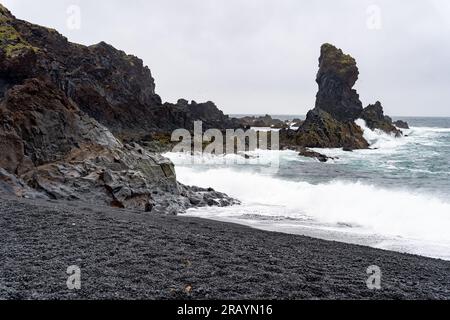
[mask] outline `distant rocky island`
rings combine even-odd
[[[360,75],[354,59],[329,43],[321,47],[320,66],[317,78],[319,89],[315,108],[308,113],[305,121],[298,120],[295,130],[283,121],[266,116],[237,119],[227,116],[212,102],[201,103],[180,99],[176,104],[164,103],[156,91],[155,83],[150,70],[139,58],[125,53],[103,42],[90,47],[72,43],[56,31],[17,19],[5,7],[0,6],[0,153],[0,192],[22,197],[61,200],[77,200],[89,203],[101,203],[120,208],[130,208],[156,213],[175,214],[192,207],[203,206],[227,206],[237,202],[224,194],[213,190],[185,186],[177,182],[173,163],[159,154],[170,145],[170,133],[177,128],[192,130],[194,121],[202,121],[204,130],[211,128],[223,130],[230,128],[269,127],[280,129],[281,147],[299,150],[302,155],[326,161],[326,157],[306,148],[342,148],[349,150],[368,148],[369,144],[364,138],[362,129],[354,123],[356,119],[363,118],[369,127],[399,136],[403,134],[383,112],[380,102],[363,108],[357,92],[352,88]],[[398,127],[407,127],[407,123],[399,122]]]

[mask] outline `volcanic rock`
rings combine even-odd
[[[262,127],[279,129],[282,128],[288,128],[287,123],[281,120],[272,118],[270,115],[268,115],[257,117],[253,116],[249,116],[245,117],[239,119],[240,122],[242,127]]]
[[[310,150],[307,148],[300,148],[299,155],[305,157],[314,158],[323,163],[328,162],[328,160],[332,159],[332,160],[336,158],[326,156],[326,155]]]
[[[409,125],[406,121],[400,120],[398,120],[393,123],[397,128],[404,129],[410,129]]]
[[[223,129],[231,124],[231,120],[226,116],[211,102],[201,104],[193,103],[189,105],[181,102],[177,104],[163,104],[160,96],[156,94],[156,85],[149,68],[143,64],[142,60],[117,49],[103,42],[91,46],[87,46],[71,43],[57,31],[16,19],[10,12],[3,8],[0,14],[0,98],[4,95],[9,88],[30,78],[45,78],[65,93],[66,97],[72,99],[82,111],[110,129],[112,133],[119,137],[136,141],[152,132],[168,132],[180,128],[191,128],[195,120],[206,120],[205,129],[208,125]]]
[[[108,204],[115,207],[136,209],[154,213],[177,213],[191,207],[213,205],[220,206],[233,205],[236,201],[214,190],[188,187],[177,182],[173,164],[161,155],[148,151],[132,140],[152,133],[191,125],[196,119],[210,121],[211,125],[218,125],[228,120],[213,103],[197,104],[163,105],[160,98],[155,92],[155,84],[150,71],[140,59],[122,52],[103,42],[89,47],[71,43],[56,31],[16,19],[6,8],[0,5],[0,153],[0,192],[23,197],[39,197],[57,200],[76,200],[94,204]],[[128,142],[120,141],[113,133]]]
[[[190,130],[194,130],[194,121],[202,121],[202,126],[203,130],[214,129],[230,129],[239,127],[239,124],[236,119],[232,119],[221,111],[213,102],[209,101],[205,103],[198,103],[194,101],[189,102],[185,99],[181,99],[175,104],[165,103],[163,107],[155,111],[155,117],[167,119],[166,128],[170,131],[180,128],[184,128]]]
[[[363,136],[364,132],[355,122],[358,118],[363,118],[371,130],[378,129],[397,136],[403,135],[393,124],[391,119],[384,115],[382,106],[380,102],[363,109],[358,93],[353,88],[360,74],[354,58],[330,44],[324,44],[321,48],[321,54],[319,60],[319,69],[316,80],[319,86],[319,90],[317,94],[315,108],[308,113],[306,119],[295,133],[290,129],[280,131],[281,143],[285,145],[305,147],[324,148],[342,148],[347,151],[369,148],[369,144]]]
[[[349,55],[344,54],[341,49],[338,49],[330,44],[324,44],[321,48],[321,54],[319,60],[319,70],[316,81],[320,87],[316,99],[316,108],[326,111],[335,119],[339,121],[353,121],[357,119],[361,113],[363,108],[358,94],[356,90],[352,89],[358,79],[359,73],[355,59]]]
[[[403,135],[401,131],[395,127],[390,117],[384,115],[383,108],[380,102],[377,101],[374,105],[370,105],[364,109],[360,117],[365,120],[366,124],[369,128],[373,130],[378,129],[383,131],[389,134],[394,134],[397,138]]]
[[[353,122],[341,122],[332,117],[330,114],[320,109],[313,109],[307,114],[307,118],[295,134],[292,134],[292,130],[284,130],[280,131],[280,139],[285,143],[304,147],[315,148],[335,148],[342,147],[354,149],[363,149],[368,148],[369,145],[363,136],[363,132],[361,128]]]

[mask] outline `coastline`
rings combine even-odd
[[[0,204],[1,252],[3,259],[0,277],[0,299],[219,299],[450,299],[450,262],[371,248],[280,233],[263,231],[235,224],[182,216],[162,216],[106,207],[90,207],[82,203],[22,200],[2,196]],[[81,268],[82,290],[71,291],[66,288],[66,268],[76,264]],[[383,272],[381,290],[369,290],[366,285],[368,266],[378,265]]]

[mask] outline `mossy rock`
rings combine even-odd
[[[8,23],[9,22],[8,18],[2,17],[0,19],[0,49],[4,51],[7,57],[11,57],[15,55],[15,54],[24,50],[31,50],[38,53],[39,49],[31,45],[25,40],[24,40],[20,34],[13,26]]]
[[[321,55],[320,59],[321,73],[332,73],[339,77],[342,81],[346,82],[351,87],[354,85],[358,78],[359,74],[356,61],[352,56],[343,53],[343,51],[328,43],[321,46]]]

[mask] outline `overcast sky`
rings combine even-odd
[[[165,101],[173,102],[180,98],[199,101],[212,100],[227,113],[305,114],[314,104],[317,87],[315,82],[320,45],[325,42],[333,43],[356,58],[361,74],[356,86],[364,105],[380,100],[390,115],[450,116],[450,0],[388,0],[384,1],[346,0],[308,0],[99,0],[0,0],[6,6],[19,18],[57,29],[71,41],[89,45],[103,40],[126,52],[139,56],[151,69],[156,81],[157,91]]]

